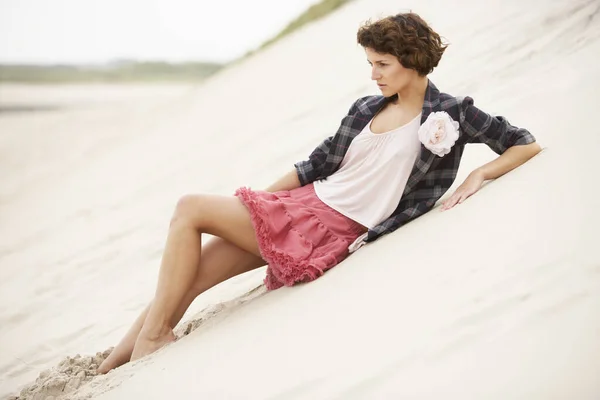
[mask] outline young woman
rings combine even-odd
[[[191,303],[200,293],[231,277],[267,264],[265,283],[270,290],[316,279],[365,243],[371,242],[430,210],[454,182],[465,144],[485,143],[500,156],[495,160],[473,171],[451,197],[442,204],[442,209],[449,209],[478,191],[484,181],[498,177],[527,161],[541,150],[534,137],[526,130],[511,125],[505,118],[492,116],[476,108],[471,97],[457,98],[439,91],[427,77],[439,63],[446,47],[439,37],[416,13],[403,13],[366,24],[359,29],[357,39],[364,49],[371,68],[371,79],[377,82],[382,96],[368,96],[357,100],[343,119],[339,130],[316,148],[307,160],[295,164],[295,168],[263,192],[242,188],[230,197],[199,194],[182,197],[174,211],[162,260],[155,297],[98,370],[103,373],[153,352],[175,339],[173,330]],[[214,240],[202,245],[201,233],[215,235]]]

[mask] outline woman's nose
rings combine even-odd
[[[372,69],[371,78],[373,80],[378,80],[381,76],[379,72],[374,68]]]

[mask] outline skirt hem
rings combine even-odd
[[[269,215],[262,205],[259,198],[255,192],[248,188],[242,187],[235,192],[235,196],[239,198],[249,211],[262,258],[268,263],[267,272],[264,282],[268,290],[273,290],[285,286],[292,286],[297,283],[311,281],[317,279],[328,269],[335,265],[338,261],[334,255],[326,255],[324,260],[297,259],[276,247],[271,240],[271,233],[268,225],[265,221],[269,220]],[[291,226],[293,220],[283,204],[281,206]],[[298,235],[302,236],[301,232],[295,231]]]

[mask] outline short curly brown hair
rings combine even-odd
[[[375,22],[367,22],[357,31],[357,42],[365,48],[370,48],[378,53],[395,55],[403,67],[416,70],[421,76],[425,76],[433,71],[438,64],[448,44],[442,43],[441,37],[418,15],[414,13],[403,13],[381,19]]]

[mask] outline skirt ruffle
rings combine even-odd
[[[297,189],[272,193],[263,191],[255,191],[244,187],[237,190],[235,194],[249,210],[262,258],[268,263],[265,285],[270,290],[303,282],[309,282],[321,276],[329,269],[341,262],[348,254],[348,247],[365,229],[359,224],[339,213],[325,204],[317,197],[312,184]]]

